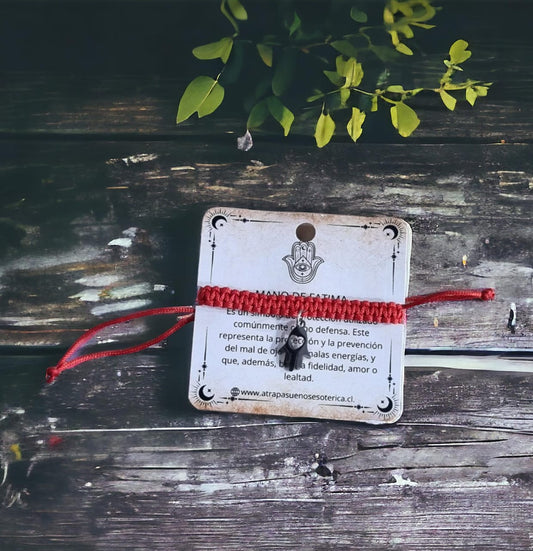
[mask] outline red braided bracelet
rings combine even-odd
[[[494,289],[472,290],[458,290],[446,291],[424,295],[408,297],[404,305],[392,302],[378,302],[289,295],[269,295],[262,293],[235,290],[225,287],[205,286],[199,289],[197,297],[197,305],[232,309],[268,315],[274,315],[289,318],[295,318],[300,315],[306,318],[319,318],[323,319],[397,324],[405,322],[405,310],[412,307],[426,303],[433,302],[473,300],[492,300],[494,296]]]
[[[235,290],[228,288],[206,286],[199,289],[197,300],[198,305],[232,309],[261,314],[279,316],[287,318],[295,318],[299,315],[305,318],[313,318],[399,324],[405,322],[405,311],[402,305],[391,302],[378,302],[336,299],[316,297],[307,297],[292,295],[269,295],[262,293]]]
[[[305,297],[293,295],[272,295],[211,286],[206,286],[199,289],[197,297],[197,305],[232,309],[255,313],[292,318],[300,317],[349,321],[400,324],[405,322],[405,309],[432,302],[475,300],[492,300],[495,294],[493,289],[471,290],[452,290],[423,295],[408,297],[403,305],[397,303]],[[185,325],[194,320],[194,308],[191,306],[158,308],[137,312],[105,322],[94,327],[77,339],[58,363],[46,370],[46,381],[51,382],[62,372],[90,360],[133,353],[147,348],[165,339]],[[102,351],[76,356],[77,352],[100,331],[107,327],[144,317],[165,314],[178,315],[178,321],[163,333],[154,338],[140,344],[123,349]]]

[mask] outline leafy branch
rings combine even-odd
[[[386,0],[380,22],[370,25],[368,14],[353,5],[345,15],[350,22],[348,32],[339,32],[338,36],[324,25],[311,23],[294,11],[284,19],[282,31],[252,38],[242,37],[241,25],[248,20],[248,13],[240,0],[221,0],[220,10],[232,27],[233,33],[218,40],[193,48],[193,55],[199,60],[220,60],[222,68],[216,77],[198,76],[186,88],[179,102],[177,123],[183,122],[196,113],[199,118],[213,113],[224,101],[226,85],[239,83],[237,90],[242,93],[247,114],[246,133],[239,141],[239,147],[246,150],[253,146],[250,131],[259,128],[271,120],[280,125],[285,136],[289,134],[296,116],[302,119],[316,117],[314,136],[317,146],[322,147],[329,144],[341,120],[350,138],[356,142],[362,134],[366,120],[384,104],[389,110],[391,123],[401,136],[408,137],[417,129],[421,121],[411,104],[414,97],[423,92],[437,94],[446,108],[453,111],[462,96],[473,107],[478,97],[485,97],[492,83],[469,79],[457,79],[457,75],[463,72],[462,64],[472,56],[467,41],[459,39],[452,44],[444,61],[445,69],[433,87],[406,88],[400,83],[390,83],[390,67],[403,59],[408,59],[415,54],[409,40],[414,38],[416,29],[430,30],[436,26],[430,22],[438,12],[430,0]],[[248,91],[242,73],[244,55],[248,55],[247,71],[254,64],[253,74],[258,76]]]

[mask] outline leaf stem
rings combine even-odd
[[[376,94],[377,93],[368,92],[359,88],[355,87],[351,87],[350,90],[357,92],[363,95],[371,96],[375,96]]]

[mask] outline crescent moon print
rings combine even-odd
[[[232,216],[230,212],[218,209],[210,213],[205,222],[210,231],[215,230],[219,230],[223,228],[227,224],[229,220]]]
[[[399,231],[397,227],[392,224],[388,224],[383,228],[384,234],[392,240],[396,239],[398,237]]]
[[[376,412],[383,420],[387,420],[397,418],[400,411],[400,406],[396,395],[391,396],[393,397],[387,396],[380,400],[376,406]]]
[[[392,219],[385,219],[383,222],[383,226],[382,231],[386,239],[393,241],[401,242],[405,236],[405,230],[402,224],[398,220]]]
[[[385,413],[389,413],[393,408],[394,404],[391,398],[387,396],[386,400],[383,400],[379,403],[384,403],[385,401],[386,405],[383,407],[377,406],[377,408],[380,412]]]
[[[227,222],[227,218],[225,216],[221,215],[215,215],[211,221],[211,224],[214,229],[219,229],[223,227]]]
[[[207,385],[202,385],[198,390],[198,395],[203,401],[207,402],[211,401],[214,397],[215,396],[214,394],[208,395],[206,394],[206,390],[205,390]],[[210,389],[207,390],[210,391]]]
[[[204,384],[197,384],[194,390],[194,401],[196,405],[205,407],[213,403],[217,403],[215,400],[215,395],[212,390],[208,385]]]

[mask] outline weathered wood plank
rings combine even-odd
[[[206,136],[222,139],[229,133],[239,136],[245,132],[247,115],[230,108],[222,110],[222,114],[199,120],[195,118],[176,126],[175,122],[178,100],[187,83],[183,79],[150,75],[113,77],[105,76],[30,74],[11,73],[4,76],[0,92],[0,134],[11,137],[54,135],[87,135],[137,139]],[[533,119],[533,102],[509,98],[510,92],[503,97],[492,94],[478,102],[474,109],[468,105],[458,105],[453,113],[448,111],[433,97],[420,98],[412,104],[417,110],[422,123],[410,140],[401,139],[391,127],[387,111],[368,119],[361,142],[394,143],[428,141],[487,143],[504,141],[508,143],[530,142]],[[314,120],[294,125],[290,135],[314,147],[312,136]],[[274,136],[281,141],[283,137],[274,126],[266,131],[253,132],[258,136]],[[348,142],[349,138],[340,132],[337,141]],[[516,72],[525,71],[526,67],[517,67]]]
[[[407,371],[405,415],[396,426],[374,427],[348,423],[216,414],[194,411],[186,402],[184,357],[174,353],[140,354],[135,363],[128,357],[96,362],[65,374],[53,385],[38,393],[35,379],[46,359],[3,358],[2,371],[9,387],[2,397],[1,410],[9,415],[4,421],[3,450],[11,462],[7,479],[0,491],[12,501],[20,491],[20,501],[3,510],[0,519],[0,543],[17,548],[68,546],[75,538],[76,544],[117,550],[133,537],[137,548],[166,549],[171,545],[179,549],[302,549],[347,549],[358,543],[370,550],[393,546],[403,549],[476,549],[525,550],[530,546],[532,491],[531,471],[533,410],[529,394],[531,374],[475,373],[457,370],[413,369]],[[24,413],[14,407],[25,392],[15,385],[24,371],[33,382],[34,394]],[[17,463],[8,448],[18,442],[23,457]]]
[[[447,288],[495,286],[498,299],[490,304],[465,303],[424,306],[409,313],[408,348],[531,348],[533,304],[530,300],[532,275],[531,224],[533,177],[531,145],[443,145],[395,146],[365,145],[335,145],[324,151],[311,152],[307,147],[261,143],[248,155],[235,150],[232,137],[225,144],[125,143],[5,142],[2,173],[5,202],[0,211],[6,235],[0,289],[0,342],[4,345],[63,345],[69,343],[81,331],[121,311],[159,304],[190,304],[194,298],[199,227],[202,213],[209,206],[236,207],[400,216],[413,226],[414,236],[410,294],[419,294]],[[514,335],[506,328],[510,302],[517,304],[517,326]]]
[[[148,5],[137,1],[64,3],[56,1],[36,2],[29,11],[19,2],[1,2],[0,7],[0,48],[11,53],[0,60],[0,133],[19,136],[48,134],[135,135],[145,137],[203,135],[223,136],[225,132],[243,133],[247,115],[229,87],[221,115],[175,127],[178,99],[189,81],[199,74],[217,74],[218,66],[196,60],[190,51],[194,46],[215,40],[228,31],[217,1],[153,2]],[[422,123],[414,140],[531,141],[533,82],[530,69],[533,46],[529,31],[530,9],[527,1],[492,3],[487,10],[478,2],[445,2],[436,19],[437,29],[420,32],[416,39],[422,55],[406,61],[407,67],[392,68],[392,80],[415,86],[436,86],[450,44],[458,38],[466,39],[472,47],[474,57],[465,64],[468,77],[495,82],[488,97],[480,99],[473,110],[468,104],[459,104],[455,113],[448,112],[438,99],[415,98],[413,105],[419,110]],[[251,20],[245,24],[245,36],[263,35],[276,16],[276,9],[265,10],[263,2],[247,2]],[[402,141],[391,128],[386,110],[374,123],[368,118],[362,140],[385,142]],[[292,130],[297,135],[312,136],[313,121]],[[365,3],[379,19],[382,4],[381,0]]]
[[[384,116],[357,146],[339,143],[320,152],[313,147],[307,128],[295,128],[296,139],[284,141],[257,133],[253,150],[245,155],[235,150],[235,138],[242,130],[230,103],[220,119],[174,127],[177,100],[184,85],[201,67],[189,53],[192,46],[213,40],[212,25],[194,25],[206,17],[208,2],[116,0],[108,3],[19,0],[0,5],[0,64],[0,172],[0,346],[63,347],[88,328],[108,317],[150,305],[189,304],[195,294],[196,252],[201,214],[209,206],[240,207],[401,216],[414,226],[411,294],[456,287],[497,287],[495,303],[427,306],[412,312],[408,324],[408,347],[524,350],[520,372],[466,371],[426,365],[422,356],[416,356],[418,368],[407,368],[405,414],[396,426],[376,427],[335,422],[205,413],[193,409],[186,399],[191,327],[174,336],[167,350],[87,364],[62,375],[54,385],[43,388],[44,369],[57,361],[60,351],[45,355],[0,357],[0,549],[236,549],[363,549],[519,551],[531,549],[533,491],[531,469],[533,448],[530,357],[532,308],[532,102],[530,8],[527,1],[502,3],[446,2],[439,22],[446,34],[433,43],[411,77],[420,82],[449,45],[448,36],[466,38],[473,48],[472,75],[496,81],[486,101],[450,114],[425,97],[420,99],[421,131],[401,145]],[[150,323],[112,329],[104,338],[112,343],[136,342],[159,329]],[[484,367],[512,369],[513,361],[490,356]],[[510,302],[517,304],[516,333],[506,328]],[[262,2],[249,2],[249,9],[262,9]]]

